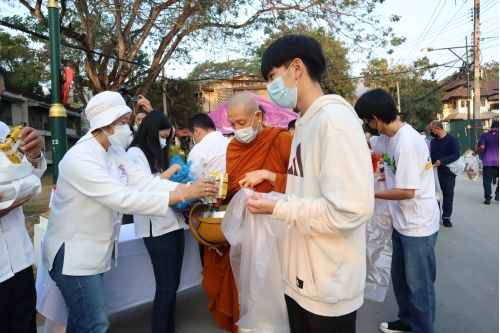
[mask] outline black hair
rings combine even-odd
[[[169,165],[169,154],[170,144],[174,134],[174,129],[171,122],[167,116],[157,111],[150,111],[142,121],[130,145],[129,149],[132,147],[137,147],[142,150],[147,159],[152,173],[154,174],[165,171]],[[171,129],[170,136],[166,139],[167,143],[166,147],[162,149],[159,140],[159,130]]]
[[[303,35],[285,35],[275,41],[267,48],[262,57],[261,66],[261,71],[262,75],[267,81],[269,72],[274,68],[278,68],[282,66],[288,67],[291,62],[298,57],[305,65],[310,78],[317,83],[321,82],[321,77],[326,68],[326,61],[321,44],[315,39],[311,37]]]
[[[197,127],[201,128],[205,130],[211,130],[215,131],[216,127],[214,122],[208,115],[203,113],[201,113],[194,115],[190,120],[188,126],[189,131],[192,133],[194,132],[194,128]]]
[[[400,121],[405,123],[406,121],[407,123],[406,116],[404,113],[397,113],[397,116],[399,116]]]
[[[292,129],[291,128],[295,129],[295,127],[296,119],[295,119],[291,121],[290,121],[287,127],[288,130]]]
[[[387,124],[389,124],[396,120],[397,111],[398,111],[394,100],[388,92],[380,88],[375,89],[365,93],[358,99],[354,107],[354,108],[360,119],[366,118],[364,119],[370,120],[376,117]]]
[[[499,121],[493,121],[490,128],[493,129],[498,129],[499,127]]]

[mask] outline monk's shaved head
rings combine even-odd
[[[243,110],[246,113],[253,116],[256,110],[259,110],[259,106],[256,100],[251,94],[244,92],[232,96],[228,103],[228,107],[227,111],[228,115],[233,111],[237,109]]]

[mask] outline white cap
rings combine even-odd
[[[90,130],[91,132],[99,128],[104,127],[109,125],[119,118],[128,113],[133,112],[126,104],[122,96],[118,92],[104,91],[91,98],[85,110],[86,116],[90,124]]]

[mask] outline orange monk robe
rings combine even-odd
[[[226,157],[226,171],[229,177],[228,182],[228,193],[226,199],[227,204],[240,189],[239,181],[243,179],[247,173],[263,169],[276,173],[276,180],[274,185],[267,181],[255,186],[257,192],[268,193],[272,191],[284,193],[286,188],[287,170],[290,155],[291,145],[293,137],[286,130],[279,128],[265,127],[258,134],[254,141],[248,144],[242,144],[234,138],[228,146]],[[229,254],[230,246],[217,248],[222,253],[222,257],[213,249],[205,247],[203,278],[202,285],[209,297],[208,307],[220,327],[229,332],[237,333],[238,329],[236,323],[239,319],[239,306],[238,293],[230,263]]]

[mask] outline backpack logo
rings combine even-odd
[[[297,176],[304,177],[303,174],[303,169],[301,155],[301,144],[300,142],[296,149],[296,157],[292,159],[292,164],[288,170],[287,173],[291,175]]]

